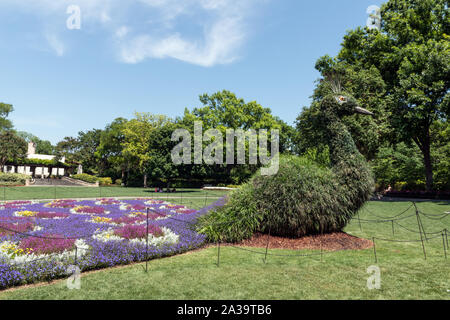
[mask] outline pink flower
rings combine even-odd
[[[23,239],[20,243],[19,248],[26,250],[28,249],[32,249],[31,253],[38,254],[43,254],[60,253],[66,250],[71,250],[74,248],[75,240],[73,239],[65,239],[58,235],[46,234],[42,236],[47,238],[31,237],[33,236]]]
[[[119,228],[114,231],[114,234],[121,237],[129,240],[132,239],[141,239],[146,237],[147,230],[147,226],[137,225],[126,225],[126,226]],[[161,228],[157,226],[153,225],[149,225],[148,228],[148,234],[151,234],[156,237],[159,237],[163,235],[163,232]]]

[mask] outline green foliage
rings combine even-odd
[[[422,152],[428,191],[433,188],[432,142],[430,129],[434,121],[448,119],[450,108],[450,45],[449,36],[450,32],[448,0],[389,0],[381,7],[381,14],[383,22],[381,31],[358,28],[350,32],[346,35],[337,59],[342,63],[359,67],[363,70],[377,69],[386,85],[386,94],[384,99],[387,109],[388,123],[391,129],[391,142],[409,142],[414,141]]]
[[[24,174],[12,173],[4,173],[0,172],[0,185],[5,186],[25,185],[26,180],[30,178],[30,177]]]
[[[84,173],[80,174],[77,174],[70,176],[74,179],[80,180],[89,183],[95,183],[100,180],[98,179],[100,178]]]
[[[392,187],[397,183],[402,182],[406,183],[402,186],[402,190],[406,189],[408,185],[413,185],[418,180],[423,179],[424,175],[424,168],[422,159],[418,147],[414,145],[409,146],[404,143],[400,143],[393,147],[382,147],[374,160],[371,164],[373,171],[376,177],[376,181],[382,189],[390,185]]]
[[[100,137],[100,142],[95,153],[95,155],[99,163],[98,168],[99,174],[104,175],[106,174],[123,179],[125,175],[125,171],[127,167],[127,162],[122,153],[123,145],[125,137],[124,138],[123,130],[128,120],[123,118],[117,118],[102,131]]]
[[[385,112],[386,108],[383,99],[385,92],[385,84],[377,69],[364,70],[355,66],[335,61],[326,56],[319,59],[316,65],[316,69],[325,77],[331,73],[335,73],[339,74],[341,86],[358,101],[359,105],[375,113],[375,117],[366,117],[355,114],[350,114],[342,118],[342,122],[346,125],[359,151],[369,160],[374,158],[382,141],[390,134],[387,125]],[[318,83],[313,96],[313,102],[310,107],[305,107],[296,120],[297,133],[294,139],[296,143],[296,150],[298,154],[305,154],[308,149],[316,149],[320,154],[328,143],[320,108],[320,101],[332,91],[327,81],[322,81]]]
[[[8,130],[12,128],[13,126],[11,121],[6,118],[9,116],[9,115],[14,109],[12,105],[3,103],[0,103],[0,132],[4,130]]]
[[[27,150],[27,146],[25,140],[20,137],[12,131],[4,131],[0,132],[0,171],[2,170],[4,165],[11,159],[23,159],[26,155]]]
[[[61,162],[55,159],[49,160],[45,159],[27,158],[22,158],[14,160],[10,159],[9,161],[15,164],[16,165],[38,165],[50,167],[63,167],[68,168],[71,166],[69,165]]]
[[[38,137],[30,133],[22,131],[20,131],[16,133],[28,143],[29,142],[33,142],[36,146],[36,154],[54,155],[55,152],[54,147],[51,143],[51,142],[46,140],[42,140]]]
[[[327,95],[320,103],[323,134],[328,140],[330,167],[316,163],[306,157],[280,156],[279,169],[275,175],[263,176],[259,170],[247,184],[242,187],[239,192],[234,192],[225,206],[209,213],[200,223],[200,231],[205,233],[211,240],[239,241],[249,237],[256,231],[269,232],[274,235],[290,237],[298,237],[306,235],[339,231],[343,229],[353,216],[369,198],[374,188],[374,182],[371,170],[363,156],[359,153],[351,136],[341,118],[356,112],[358,106],[352,96],[339,92]],[[310,152],[313,157],[318,158],[317,152]],[[340,98],[344,98],[345,102],[338,102]]]
[[[257,209],[256,203],[253,199],[253,189],[251,184],[244,184],[238,189],[231,192],[227,206],[220,207],[203,216],[198,219],[197,231],[206,235],[210,241],[215,242],[219,241],[230,242],[238,242],[243,239],[250,238],[258,228],[263,217]]]
[[[98,180],[100,185],[103,186],[109,186],[113,184],[112,179],[113,178],[107,177],[99,177]]]

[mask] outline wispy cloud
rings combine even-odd
[[[268,0],[129,0],[20,0],[1,0],[0,6],[15,6],[21,9],[45,16],[48,24],[55,23],[54,18],[58,17],[59,21],[65,17],[67,5],[79,5],[82,11],[83,27],[87,26],[91,31],[93,25],[100,24],[102,32],[106,32],[112,34],[118,60],[124,63],[136,64],[149,59],[160,59],[171,58],[206,67],[230,63],[239,58],[241,49],[244,45],[248,35],[248,18],[258,4]],[[44,35],[49,47],[59,56],[63,56],[67,49],[62,33],[49,33],[44,31]],[[42,30],[49,29],[45,25]]]
[[[55,53],[58,56],[63,56],[65,52],[65,46],[63,42],[54,34],[49,34],[48,32],[45,36],[46,39],[50,47]]]

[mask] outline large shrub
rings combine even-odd
[[[75,179],[83,181],[89,183],[96,183],[99,179],[99,178],[88,174],[82,173],[84,174],[80,174],[72,175],[72,178]]]
[[[306,235],[332,232],[342,230],[363,202],[367,201],[367,195],[364,190],[372,182],[356,181],[351,191],[346,184],[340,183],[335,174],[329,167],[320,165],[305,157],[287,156],[281,156],[278,174],[271,176],[262,176],[259,170],[247,184],[232,193],[226,205],[211,212],[207,215],[199,219],[199,231],[207,235],[210,240],[215,241],[219,240],[233,242],[237,242],[250,237],[257,231],[285,237],[298,237]]]
[[[30,178],[30,177],[24,174],[12,173],[4,173],[0,172],[0,185],[8,186],[13,185],[25,185],[26,180]]]

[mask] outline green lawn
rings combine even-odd
[[[51,199],[86,198],[119,197],[148,197],[166,199],[179,202],[195,200],[195,203],[208,203],[219,198],[228,193],[228,191],[205,190],[197,189],[190,189],[182,188],[173,193],[155,193],[153,188],[139,188],[117,187],[85,187],[38,186],[34,187],[0,187],[0,200],[28,200]]]
[[[450,259],[444,259],[442,237],[425,242],[427,261],[423,256],[421,243],[391,242],[376,240],[378,263],[375,264],[373,249],[337,252],[324,254],[321,262],[320,256],[306,257],[288,257],[270,256],[264,265],[262,254],[253,254],[243,250],[231,247],[221,247],[220,266],[216,266],[217,256],[217,247],[212,247],[176,256],[150,261],[148,274],[143,271],[143,263],[98,271],[82,275],[81,290],[68,290],[64,279],[49,285],[21,288],[0,292],[0,299],[445,299],[450,300]],[[362,232],[357,219],[346,228],[347,232],[359,237],[370,238],[375,237],[389,239],[420,239],[419,234],[408,232],[396,225],[393,236],[391,222],[377,224],[371,223],[362,223]],[[376,219],[393,216],[410,206],[409,202],[370,202],[360,215],[361,219]],[[381,290],[368,290],[366,286],[368,275],[366,269],[372,265],[378,265],[381,270]],[[439,214],[450,210],[450,202],[423,202],[418,204],[419,209],[428,214]],[[430,232],[450,228],[450,215],[441,220],[422,218],[425,231]],[[416,217],[398,221],[402,226],[414,230],[418,230]],[[311,253],[311,251],[269,250],[269,253],[286,254]],[[415,210],[411,209],[404,216],[413,214]],[[255,249],[261,253],[265,249]]]

